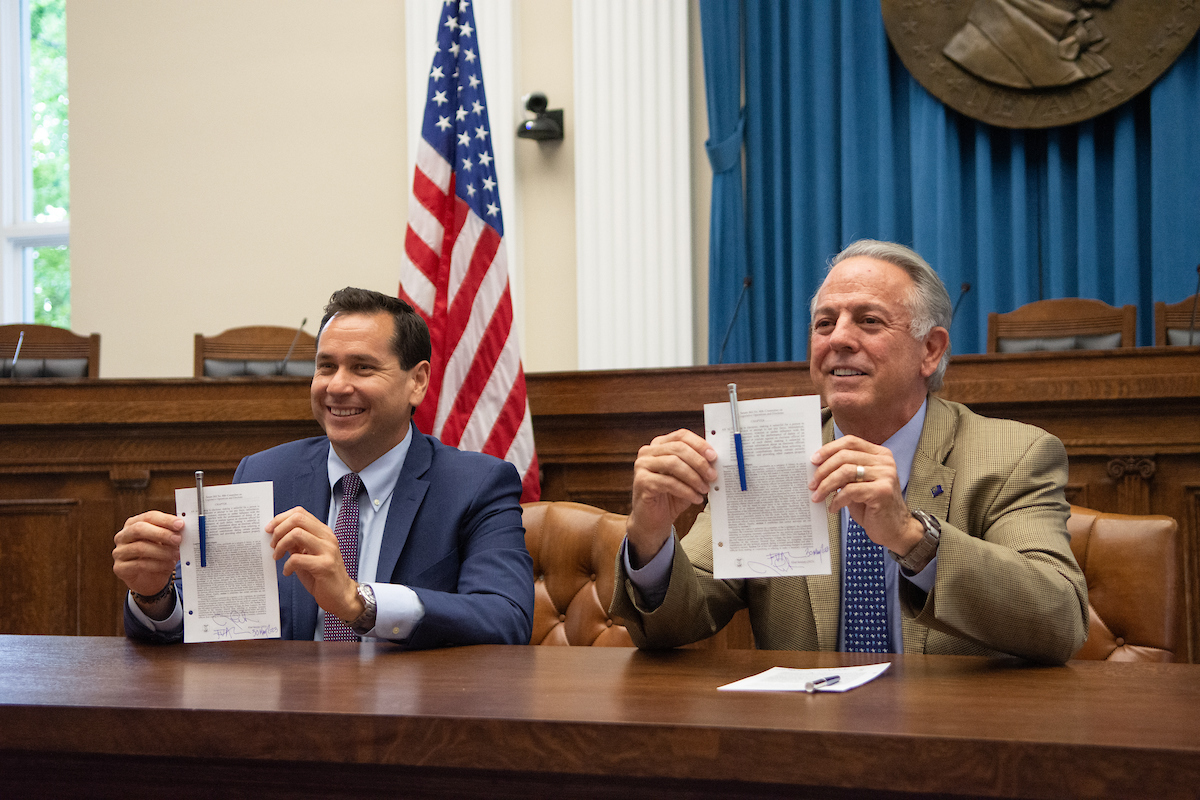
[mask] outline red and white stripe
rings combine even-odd
[[[455,180],[451,165],[423,139],[419,145],[406,237],[406,258],[401,268],[399,296],[414,306],[428,323],[433,343],[431,386],[415,417],[417,427],[460,449],[486,452],[514,463],[522,477],[524,503],[540,497],[537,459],[518,345],[512,326],[512,310],[505,251],[501,235],[454,194]]]

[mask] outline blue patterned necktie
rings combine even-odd
[[[864,530],[856,521],[850,517],[846,539],[845,592],[844,604],[845,614],[845,648],[847,652],[866,652],[879,653],[890,652],[885,583],[885,549],[869,539]]]
[[[337,537],[345,568],[351,578],[357,580],[358,574],[359,528],[359,509],[358,496],[363,485],[359,475],[355,473],[349,473],[341,479],[343,492],[341,504],[335,524],[334,532]],[[360,639],[347,624],[332,614],[326,613],[324,617],[322,635],[323,641],[359,641]]]

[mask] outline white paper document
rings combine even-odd
[[[201,567],[196,488],[176,489],[176,512],[184,521],[181,546],[182,594],[184,613],[184,642],[277,638],[281,635],[276,568],[265,527],[273,517],[273,485],[270,481],[219,486],[206,486],[203,491],[206,521],[206,567]]]
[[[753,676],[718,687],[719,691],[785,691],[844,692],[867,683],[883,674],[890,666],[890,662],[868,665],[804,669],[775,667]],[[823,681],[809,691],[808,684]],[[830,680],[836,676],[836,681]]]
[[[714,576],[719,579],[831,574],[826,505],[812,503],[807,485],[814,468],[810,458],[822,445],[819,395],[743,400],[738,403],[748,490],[741,491],[732,431],[730,403],[704,404],[706,439],[716,451],[718,476],[708,494],[712,520]]]

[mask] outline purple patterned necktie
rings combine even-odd
[[[343,490],[342,499],[334,530],[345,567],[350,577],[356,580],[358,573],[359,531],[359,509],[358,496],[362,486],[362,481],[356,473],[349,473],[341,479]],[[346,623],[327,611],[324,615],[323,630],[322,634],[325,641],[359,641],[360,637],[355,634]]]
[[[890,652],[885,583],[885,553],[883,547],[871,541],[859,524],[850,517],[846,536],[845,611],[845,648],[847,652],[862,652],[883,653]]]

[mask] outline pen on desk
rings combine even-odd
[[[197,501],[199,535],[200,555],[200,567],[206,567],[206,519],[204,507],[203,482],[203,471],[198,470],[195,474],[196,479]]]
[[[728,388],[732,420],[734,441],[739,475],[740,487],[741,491],[747,491],[747,485],[742,436],[740,428],[740,418],[737,399],[737,388],[735,383],[729,383]]]
[[[840,676],[834,675],[825,677],[806,683],[805,688],[806,692],[810,693],[814,693],[820,688],[831,686],[840,682]]]

